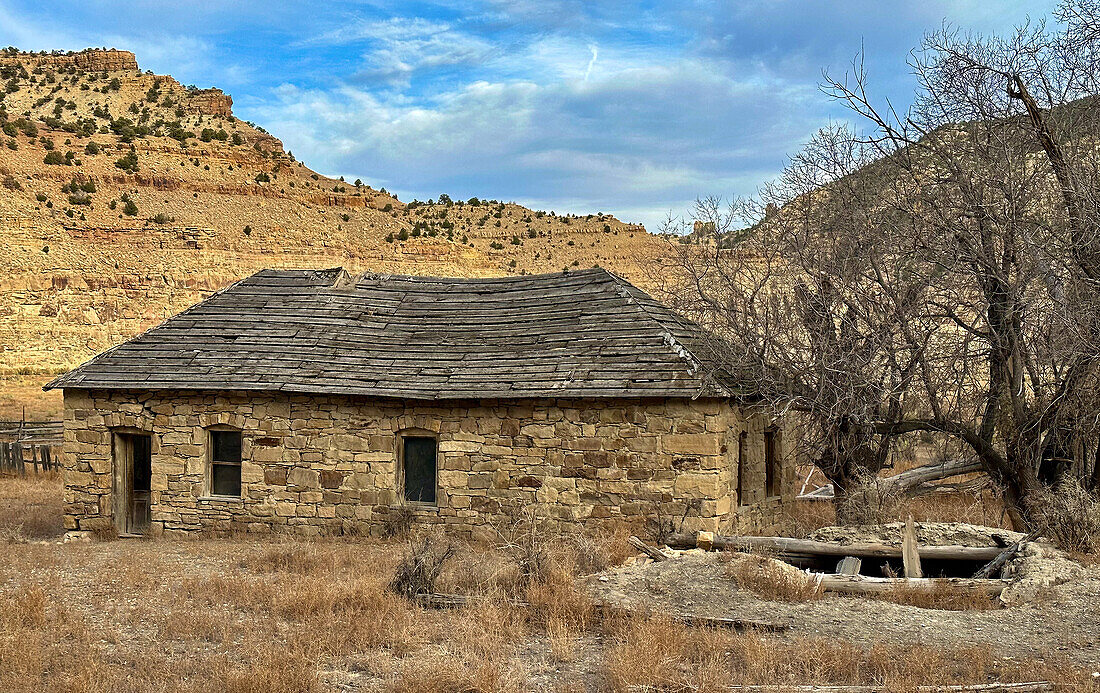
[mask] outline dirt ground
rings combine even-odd
[[[1048,589],[1032,604],[1002,610],[953,612],[835,596],[799,603],[764,601],[736,588],[722,569],[723,555],[694,553],[659,564],[638,562],[621,534],[568,537],[539,535],[518,554],[516,536],[490,546],[458,544],[458,553],[446,563],[435,589],[475,597],[468,607],[441,610],[424,608],[389,591],[386,587],[417,538],[294,540],[282,536],[61,543],[58,479],[0,479],[0,691],[100,692],[191,691],[206,693],[318,693],[322,691],[544,691],[725,690],[731,685],[870,684],[889,691],[911,691],[922,685],[1049,679],[1068,691],[1100,693],[1092,672],[1100,668],[1100,575]],[[688,613],[780,622],[790,626],[784,633],[743,632],[686,625],[674,617]],[[634,615],[598,608],[602,604],[630,607]]]
[[[1068,660],[1093,671],[1100,670],[1100,571],[1091,570],[1083,580],[1047,588],[1033,602],[1014,607],[984,611],[954,611],[920,608],[876,600],[828,594],[817,600],[795,603],[762,600],[741,589],[726,575],[720,553],[684,552],[678,558],[662,562],[649,562],[612,570],[590,580],[596,599],[634,609],[752,620],[787,626],[785,638],[820,637],[842,639],[865,646],[887,643],[941,647],[982,646],[1009,658]]]

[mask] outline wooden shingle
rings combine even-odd
[[[725,397],[737,394],[737,387],[707,355],[713,344],[702,329],[603,268],[543,275],[481,279],[436,278],[371,274],[352,276],[336,267],[329,270],[263,270],[215,294],[155,328],[101,354],[45,386],[49,388],[279,391],[435,400],[481,398]]]

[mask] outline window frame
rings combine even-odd
[[[397,433],[396,455],[397,491],[401,504],[426,508],[438,508],[441,490],[439,483],[439,475],[441,464],[441,456],[439,448],[439,436],[434,432],[418,429],[410,429]],[[428,501],[412,500],[407,497],[406,488],[406,471],[405,448],[407,439],[429,439],[433,441],[435,455],[434,464],[434,501]]]
[[[764,484],[763,489],[765,498],[777,498],[782,496],[782,473],[779,462],[779,451],[780,431],[774,427],[764,429],[763,436],[764,466]]]
[[[242,470],[244,455],[244,438],[242,430],[231,426],[219,425],[206,428],[206,479],[205,488],[207,497],[222,499],[238,499],[243,498],[244,489],[242,479]],[[239,457],[236,461],[218,460],[214,459],[215,449],[215,435],[234,432],[240,438]],[[235,467],[237,471],[239,490],[237,494],[230,494],[216,493],[214,487],[215,467]]]
[[[748,430],[741,430],[738,436],[737,468],[736,489],[738,507],[744,507],[750,504],[746,500],[746,485],[748,454]]]

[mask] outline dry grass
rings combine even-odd
[[[63,533],[62,518],[62,499],[60,475],[55,471],[18,477],[0,477],[0,541],[29,541],[59,538]]]
[[[612,690],[716,690],[733,685],[791,686],[804,684],[833,685],[873,684],[885,691],[911,691],[923,686],[967,682],[1052,680],[1061,682],[1069,691],[1100,691],[1087,672],[1067,670],[1052,660],[1044,664],[1005,662],[996,659],[988,648],[952,648],[883,644],[868,649],[830,639],[806,638],[779,639],[756,634],[692,628],[668,619],[634,619],[622,624],[604,655],[604,669]]]
[[[823,595],[823,589],[814,577],[778,560],[765,556],[746,553],[724,553],[721,558],[725,561],[724,574],[732,579],[739,588],[750,592],[760,598],[771,601],[802,602],[818,599]]]
[[[298,541],[274,537],[255,539],[117,541],[107,544],[12,544],[0,556],[0,691],[80,693],[157,691],[257,693],[315,693],[345,683],[399,691],[520,691],[568,682],[577,690],[622,690],[634,685],[672,689],[713,689],[729,683],[884,683],[902,689],[920,673],[922,683],[1015,680],[1019,674],[994,663],[989,651],[884,647],[867,650],[849,644],[746,635],[689,627],[660,618],[600,619],[578,577],[629,554],[618,530],[580,539],[539,538],[539,570],[524,570],[509,552],[463,543],[438,577],[438,589],[486,596],[465,609],[428,611],[386,589],[410,543],[358,539]],[[0,479],[0,496],[28,508],[39,505],[19,496],[41,497],[45,492],[35,481]],[[1068,666],[1060,672],[1026,671],[1027,677],[1053,676],[1071,685],[1084,681]]]
[[[1001,605],[997,597],[993,597],[980,591],[946,583],[937,583],[929,587],[905,585],[900,584],[888,591],[870,596],[885,601],[922,608],[961,611],[978,611],[1000,609]]]

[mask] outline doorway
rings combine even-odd
[[[115,463],[116,491],[115,514],[119,531],[123,534],[144,534],[148,529],[150,522],[151,440],[150,434],[132,433],[115,433]]]

